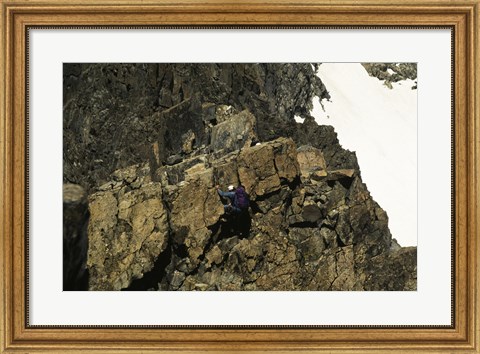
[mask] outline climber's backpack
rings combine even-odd
[[[247,194],[244,188],[243,187],[239,187],[235,190],[236,202],[236,206],[241,209],[243,210],[248,208],[249,206],[249,199]]]

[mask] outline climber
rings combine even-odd
[[[222,197],[228,198],[231,203],[224,205],[224,209],[225,213],[230,214],[240,214],[243,212],[248,210],[249,204],[249,199],[244,187],[240,185],[236,188],[232,185],[228,186],[228,192],[224,192],[220,189],[218,185],[216,186],[218,194]]]
[[[225,230],[226,234],[237,235],[240,237],[247,237],[250,235],[251,221],[250,215],[248,211],[249,207],[249,198],[244,187],[240,185],[236,189],[232,184],[228,188],[228,192],[224,192],[220,190],[219,186],[216,186],[218,194],[222,197],[227,198],[230,203],[225,205],[224,206],[225,215],[231,215],[222,221],[226,223],[221,227]]]

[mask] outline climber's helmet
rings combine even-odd
[[[229,191],[232,191],[236,188],[232,185],[229,185],[228,188]]]

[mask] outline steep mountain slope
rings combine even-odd
[[[317,125],[309,114],[314,96],[327,97],[326,91],[310,64],[82,64],[78,65],[66,64],[64,74],[64,181],[81,184],[89,195],[88,247],[88,290],[416,290],[416,248],[401,249],[391,240],[386,213],[374,202],[363,182],[355,154],[341,148],[332,127]],[[252,199],[249,212],[239,217],[223,214],[222,201],[215,189],[216,184],[224,188],[229,184],[243,184]],[[302,125],[294,121],[295,114],[306,119]]]

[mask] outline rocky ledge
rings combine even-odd
[[[192,131],[185,133],[179,143],[179,153],[168,156],[162,161],[156,144],[151,144],[148,161],[114,171],[109,180],[89,195],[88,254],[89,290],[416,290],[416,248],[400,248],[389,232],[387,215],[371,197],[354,162],[350,168],[337,168],[326,161],[332,158],[330,148],[324,149],[285,136],[262,142],[258,137],[256,117],[247,110],[237,112],[231,106],[208,104],[203,106],[204,144],[195,146],[196,134]],[[215,188],[217,184],[224,188],[230,184],[243,185],[250,196],[250,211],[240,216],[224,215],[223,203]],[[320,129],[314,122],[308,122],[303,125],[315,132]]]

